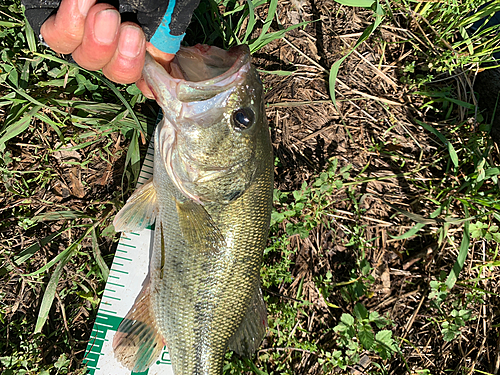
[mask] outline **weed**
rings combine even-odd
[[[392,335],[392,331],[383,328],[393,323],[390,320],[379,315],[378,311],[369,312],[363,304],[357,303],[353,308],[354,315],[343,313],[340,319],[340,323],[332,329],[339,335],[338,345],[344,351],[337,351],[329,358],[329,365],[343,369],[346,369],[348,365],[357,365],[360,361],[360,355],[365,351],[372,351],[384,360],[391,358],[398,350]]]

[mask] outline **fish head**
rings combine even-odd
[[[262,163],[259,154],[263,149],[269,149],[269,134],[262,95],[262,83],[255,69],[250,63],[250,54],[248,46],[244,45],[234,47],[227,51],[212,46],[198,45],[193,47],[181,48],[167,71],[148,55],[143,72],[144,78],[162,109],[164,117],[161,126],[157,131],[155,142],[159,142],[162,161],[171,180],[185,196],[198,202],[217,202],[228,203],[242,194],[252,182]]]

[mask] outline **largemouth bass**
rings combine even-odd
[[[272,204],[273,170],[272,150],[262,95],[262,84],[255,69],[250,63],[250,54],[247,46],[239,46],[226,51],[213,47],[199,45],[179,50],[169,73],[148,55],[142,74],[165,115],[154,133],[154,175],[150,181],[135,191],[114,219],[116,231],[135,231],[155,223],[154,242],[150,264],[149,277],[134,305],[119,327],[113,342],[115,355],[122,364],[135,372],[144,371],[154,362],[166,343],[170,354],[174,373],[178,375],[218,375],[222,373],[224,355],[228,347],[243,355],[251,355],[260,344],[266,329],[266,310],[260,287],[260,264],[268,233]]]

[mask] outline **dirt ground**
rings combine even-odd
[[[301,298],[311,302],[307,315],[301,318],[308,329],[303,338],[326,348],[332,348],[332,333],[324,333],[325,328],[336,325],[342,311],[352,311],[352,304],[345,302],[338,311],[328,307],[315,284],[316,276],[332,272],[334,284],[348,280],[353,256],[344,244],[350,235],[346,229],[354,221],[364,227],[364,239],[373,245],[366,248],[375,281],[372,294],[362,300],[368,309],[389,315],[394,322],[393,334],[407,340],[389,365],[389,373],[401,374],[427,368],[434,374],[444,374],[445,369],[473,368],[492,373],[498,370],[500,340],[491,320],[486,319],[498,305],[496,294],[489,295],[482,311],[474,311],[477,321],[465,329],[457,340],[444,343],[433,321],[428,298],[429,284],[443,270],[449,272],[458,251],[449,245],[438,246],[435,236],[429,233],[414,240],[395,240],[389,237],[404,234],[415,222],[396,212],[395,207],[427,217],[433,211],[431,202],[419,199],[421,192],[414,180],[438,180],[444,175],[444,165],[436,164],[437,142],[414,119],[431,122],[436,119],[434,111],[421,109],[422,100],[401,83],[405,65],[411,61],[412,48],[406,41],[411,22],[402,15],[396,15],[393,23],[386,23],[366,42],[343,63],[336,86],[337,109],[330,100],[327,73],[333,63],[345,54],[373,19],[369,10],[341,7],[326,0],[281,1],[278,8],[280,24],[286,26],[300,22],[318,20],[288,33],[283,39],[272,43],[254,55],[254,65],[263,70],[294,70],[289,76],[265,75],[267,111],[275,154],[280,159],[275,174],[275,187],[283,191],[298,190],[304,181],[309,183],[337,157],[341,166],[352,165],[351,175],[370,180],[340,191],[334,198],[337,216],[328,223],[313,230],[308,238],[292,237],[289,247],[296,248],[291,271],[295,281],[274,291],[286,297],[296,298],[300,279],[303,285]],[[29,203],[29,209],[36,215],[64,208],[86,213],[99,219],[114,215],[112,202],[121,189],[124,157],[127,143],[122,135],[116,135],[112,146],[110,163],[94,158],[87,169],[60,167],[57,158],[81,158],[105,146],[98,143],[70,155],[49,155],[48,150],[58,142],[51,129],[41,128],[20,136],[9,146],[14,154],[22,157],[23,162],[16,165],[17,170],[31,170],[30,156],[32,152],[47,153],[57,173],[50,186],[38,186]],[[90,296],[84,304],[78,295],[57,296],[46,331],[56,332],[70,320],[66,339],[38,338],[44,348],[43,360],[51,364],[69,345],[73,362],[81,361],[95,316],[89,314]],[[2,292],[4,303],[10,306],[4,321],[17,321],[22,314],[27,322],[35,322],[43,285],[27,283],[22,276],[43,266],[46,259],[51,259],[81,233],[76,230],[62,233],[58,241],[40,245],[42,249],[28,269],[18,269],[18,273],[2,274]],[[4,224],[0,231],[0,238],[18,251],[35,244],[33,238],[44,238],[65,226],[64,221],[47,221],[26,231],[9,220],[26,204],[24,200],[13,201],[5,191],[0,193],[0,219]],[[293,365],[296,374],[321,374],[321,369],[313,353],[305,353]],[[64,269],[66,280],[75,280],[77,274],[89,274],[89,266],[82,260],[70,262]],[[107,263],[111,261],[116,243],[111,239],[98,244]],[[90,294],[95,296],[104,286],[98,279],[81,277]],[[22,328],[11,328],[6,331],[8,340],[17,341]],[[84,240],[79,254],[93,253],[91,240]],[[495,279],[486,288],[493,293],[499,292]],[[61,281],[58,290],[78,288]],[[358,197],[360,209],[354,206],[349,194]],[[351,373],[362,373],[369,368],[350,369]],[[456,207],[455,215],[461,216],[461,207]],[[482,257],[480,250],[471,257]],[[262,350],[273,350],[264,343]]]

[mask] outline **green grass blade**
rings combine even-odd
[[[382,198],[382,201],[389,206],[399,213],[404,215],[411,219],[417,223],[424,225],[433,224],[438,224],[438,220],[434,218],[438,216],[442,209],[442,207],[438,207],[430,216],[430,218],[426,218],[421,215],[409,212],[405,210],[403,210]]]
[[[276,75],[281,76],[288,76],[293,74],[295,72],[293,71],[287,71],[279,70],[271,71],[259,69],[256,70],[260,73]]]
[[[65,211],[58,211],[48,212],[40,215],[34,216],[32,220],[38,222],[48,221],[71,220],[81,218],[89,218],[89,216],[80,211],[70,210]]]
[[[369,8],[373,6],[374,0],[333,0],[336,2],[342,5],[344,5],[356,7],[360,7]]]
[[[372,5],[375,9],[375,16],[376,18],[373,24],[369,25],[358,39],[355,45],[348,53],[333,64],[330,70],[329,81],[329,88],[330,96],[335,107],[338,110],[336,103],[336,98],[335,91],[336,81],[340,67],[344,60],[356,49],[365,41],[369,38],[376,28],[380,25],[383,20],[384,12],[380,6],[378,0]]]
[[[27,130],[31,122],[33,115],[39,111],[43,106],[38,105],[34,107],[25,115],[20,119],[14,123],[8,126],[1,135],[0,140],[0,151],[5,148],[5,144],[11,139],[17,136]]]
[[[463,236],[459,250],[459,254],[458,254],[456,262],[454,264],[452,269],[445,282],[449,290],[452,289],[458,279],[459,274],[463,268],[466,258],[467,258],[470,242],[469,221],[464,222]],[[465,204],[464,206],[465,211],[468,218],[468,210]]]
[[[129,166],[132,174],[131,179],[134,183],[136,181],[139,175],[140,169],[140,152],[138,138],[138,132],[134,132],[132,137],[131,142],[127,151],[125,163],[125,167]]]
[[[268,31],[275,16],[278,2],[278,0],[271,0],[269,6],[268,13],[260,34],[256,41],[257,44],[259,40],[263,38]]]
[[[248,8],[249,6],[248,13],[249,17],[244,37],[242,41],[243,44],[247,43],[248,40],[254,28],[256,23],[255,18],[255,14],[254,5],[252,1],[251,0],[247,0]],[[242,17],[241,21],[245,18],[243,17]]]
[[[500,10],[499,5],[497,2],[491,2],[491,3],[480,9],[470,14],[470,16],[463,19],[458,25],[460,27],[468,27],[472,24],[478,21],[486,18],[490,16],[496,12]]]
[[[222,16],[222,17],[226,17],[235,13],[242,11],[246,8],[246,3],[244,3],[240,5],[229,11],[223,13]],[[252,3],[254,7],[255,8],[259,6],[263,5],[267,3],[267,0],[258,0],[254,2],[252,0]]]
[[[440,141],[446,146],[447,146],[450,156],[451,159],[456,169],[457,167],[458,169],[459,162],[457,153],[452,144],[448,141],[444,135],[437,130],[431,126],[423,122],[416,119],[416,122],[425,129],[427,130],[439,138]]]
[[[247,358],[243,357],[243,360],[247,366],[251,369],[254,374],[259,375],[267,375],[269,374],[265,372],[257,368],[257,367],[253,362],[252,360]]]
[[[96,79],[100,80],[106,84],[122,103],[127,109],[134,120],[136,126],[136,130],[140,132],[143,136],[147,136],[147,129],[145,129],[137,117],[134,111],[128,102],[113,83],[99,74],[92,72],[88,71],[89,74],[93,75]]]
[[[305,21],[298,24],[293,25],[285,29],[270,33],[267,34],[261,38],[260,37],[254,41],[249,44],[249,47],[252,53],[253,53],[264,47],[266,45],[274,40],[279,39],[285,35],[288,32],[292,30],[306,25],[312,21]]]
[[[44,266],[34,272],[24,275],[28,277],[31,276],[35,276],[43,272],[44,272],[50,268],[55,264],[59,262],[65,262],[73,253],[82,240],[89,235],[93,228],[96,224],[92,226],[86,230],[82,237],[81,237],[75,242],[55,257]]]
[[[76,243],[68,248],[64,255],[55,269],[51,277],[44,293],[37,320],[34,333],[40,333],[46,321],[54,299],[58,283],[63,269],[66,264],[74,253],[77,247]],[[79,243],[83,238],[82,238],[77,242]]]
[[[147,131],[141,123],[128,102],[113,83],[104,77],[99,73],[94,72],[85,70],[89,74],[98,80],[103,82],[111,90],[127,109],[129,114],[134,120],[135,125],[135,129],[146,137]],[[56,57],[49,54],[35,53],[34,54],[48,60],[60,63],[61,64],[66,64],[83,70],[84,69],[75,64],[68,63],[67,61]]]
[[[25,23],[24,25],[25,29],[26,39],[28,43],[28,46],[31,52],[36,52],[37,50],[37,41],[33,30],[31,26],[27,21],[25,17]]]
[[[102,257],[98,242],[96,231],[94,227],[93,226],[91,235],[92,241],[92,245],[94,256],[95,259],[101,271],[102,278],[106,281],[108,279],[109,273],[109,268]]]
[[[0,27],[11,28],[13,28],[23,26],[23,23],[18,22],[6,21],[0,21]]]
[[[15,264],[19,266],[22,264],[37,252],[44,246],[46,245],[63,233],[68,228],[63,228],[56,232],[49,235],[38,242],[30,246],[19,253],[14,259]]]
[[[413,236],[425,226],[425,224],[419,223],[418,223],[415,225],[409,230],[403,234],[399,236],[393,236],[388,233],[388,234],[392,239],[399,240],[407,239]]]

